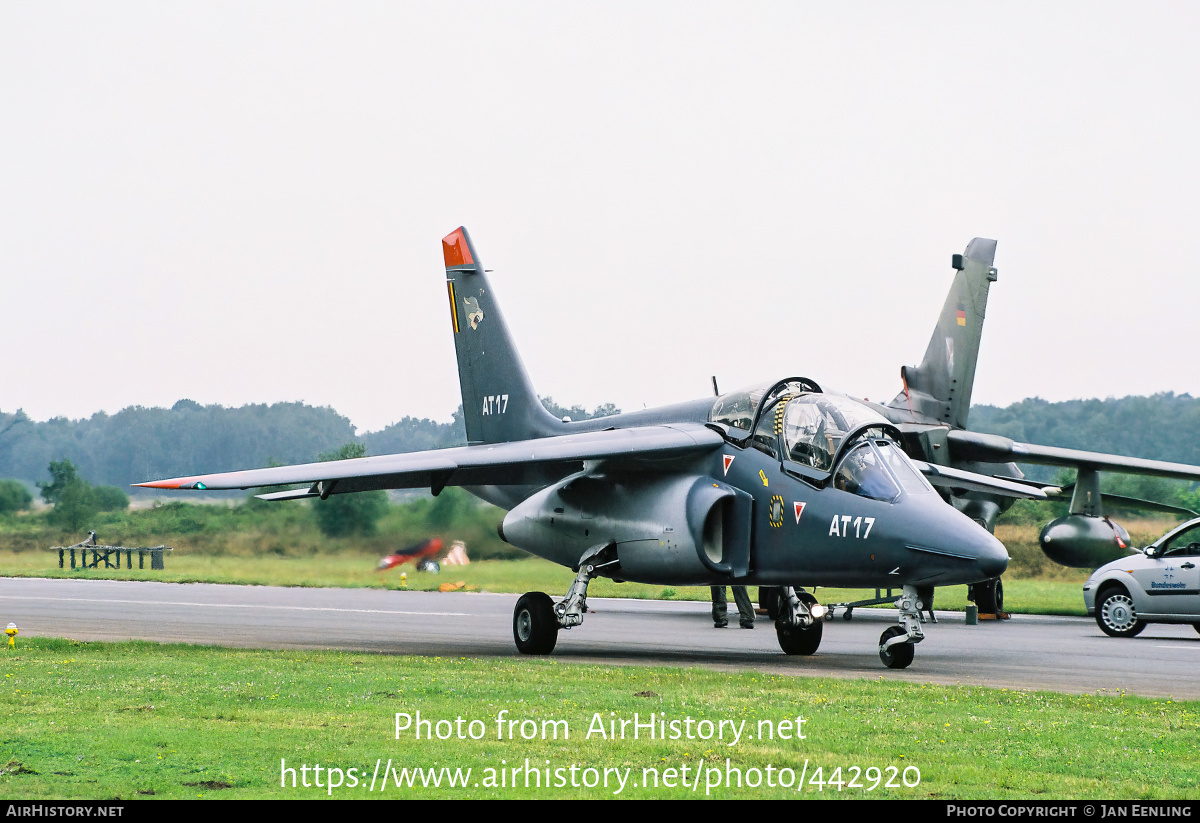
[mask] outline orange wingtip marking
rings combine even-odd
[[[153,481],[144,483],[132,484],[137,487],[168,489],[178,489],[191,486],[194,481],[190,478],[158,481]]]
[[[446,267],[469,265],[475,265],[461,227],[442,239],[444,259]]]

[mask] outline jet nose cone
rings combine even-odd
[[[1008,552],[1002,543],[981,527],[977,548],[977,564],[983,579],[988,579],[1000,577],[1006,569],[1010,559]]]

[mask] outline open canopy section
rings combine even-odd
[[[770,384],[764,383],[741,389],[719,396],[715,402],[708,420],[748,433],[753,430],[760,411],[774,399],[783,396],[822,391],[813,380],[801,377],[790,377]]]
[[[805,394],[789,400],[783,414],[783,433],[787,459],[793,462],[827,472],[831,470],[840,446],[847,435],[866,426],[891,427],[886,419],[866,406],[844,397],[826,394]]]

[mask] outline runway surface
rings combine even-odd
[[[938,624],[925,624],[926,640],[917,646],[914,663],[904,671],[887,670],[875,651],[880,633],[897,619],[894,610],[857,610],[849,623],[839,617],[825,624],[822,646],[812,657],[789,657],[780,652],[771,623],[761,616],[754,630],[737,629],[735,608],[730,629],[713,629],[708,604],[591,598],[584,625],[561,633],[553,657],[563,662],[601,664],[690,665],[729,671],[754,670],[784,675],[855,677],[1083,693],[1125,693],[1200,700],[1200,635],[1190,626],[1151,625],[1135,640],[1103,636],[1092,619],[1018,615],[1007,621],[986,621],[967,627],[962,613],[938,612]],[[50,636],[89,640],[136,639],[253,648],[336,649],[378,653],[516,658],[512,635],[512,611],[518,595],[270,587],[91,580],[0,578],[0,623],[16,622],[21,637]]]

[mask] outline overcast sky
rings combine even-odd
[[[461,224],[470,230],[539,393],[570,405],[612,402],[627,410],[705,396],[715,373],[723,390],[797,373],[871,400],[888,400],[900,389],[899,366],[920,361],[951,279],[950,257],[976,235],[1000,241],[974,401],[1003,405],[1032,395],[1054,400],[1174,391],[1200,394],[1197,350],[1200,273],[1188,259],[1200,225],[1198,5],[1192,3],[491,2],[2,2],[0,6],[0,275],[4,288],[0,410],[25,409],[35,420],[191,400],[228,405],[299,400],[333,407],[367,431],[410,415],[447,420],[460,401],[439,239]]]

